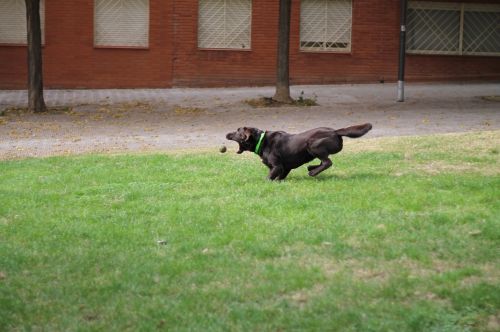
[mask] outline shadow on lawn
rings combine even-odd
[[[372,173],[358,173],[346,175],[332,174],[321,174],[313,178],[307,175],[308,174],[299,174],[290,177],[290,180],[311,181],[329,181],[334,180],[338,181],[349,180],[371,180],[390,177],[391,176],[386,174]]]

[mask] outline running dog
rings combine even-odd
[[[312,165],[308,166],[309,176],[315,176],[332,166],[332,162],[329,158],[329,155],[338,153],[342,150],[343,144],[343,136],[353,138],[357,138],[366,134],[373,126],[369,123],[335,130],[331,128],[323,127],[310,130],[297,134],[291,134],[281,131],[264,131],[256,128],[246,127],[237,128],[237,131],[229,133],[225,136],[229,140],[236,141],[239,145],[238,154],[248,151],[253,152],[260,156],[263,162],[269,169],[268,180],[281,180],[285,179],[291,170],[299,167],[317,158],[321,161],[319,165]]]

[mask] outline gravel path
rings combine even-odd
[[[305,107],[253,108],[242,101],[249,99],[273,95],[273,87],[212,89],[98,90],[49,90],[44,93],[48,105],[57,109],[41,115],[28,114],[15,108],[26,107],[26,91],[0,91],[0,110],[5,112],[0,118],[0,159],[47,156],[64,154],[157,151],[181,149],[217,148],[225,142],[225,134],[241,126],[253,126],[269,130],[281,130],[296,132],[320,126],[339,128],[360,123],[371,122],[375,128],[365,137],[397,136],[500,129],[500,83],[479,84],[408,84],[406,90],[407,100],[403,103],[395,102],[396,89],[394,84],[299,86],[292,87],[292,96],[297,97],[303,92],[306,98],[315,97],[320,106]],[[228,143],[229,150],[236,149],[235,143]]]

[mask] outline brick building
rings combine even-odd
[[[44,85],[49,88],[123,88],[135,87],[162,88],[176,86],[205,87],[209,86],[274,85],[275,75],[279,0],[41,0],[44,73]],[[292,0],[292,14],[290,52],[290,75],[292,84],[307,84],[394,81],[397,77],[399,38],[399,0]],[[500,1],[494,0],[409,1],[407,36],[406,77],[408,81],[465,80],[500,80]],[[25,88],[27,80],[25,34],[24,0],[0,0],[0,89]]]

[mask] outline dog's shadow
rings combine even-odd
[[[337,182],[341,181],[364,180],[371,180],[383,178],[390,176],[386,174],[374,173],[361,173],[347,174],[349,175],[343,174],[320,174],[315,177],[311,177],[307,174],[297,174],[293,175],[283,181],[289,180],[298,182],[309,181],[316,181],[320,182],[329,181],[337,181]]]

